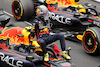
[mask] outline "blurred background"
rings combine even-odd
[[[75,64],[76,66],[77,67],[100,67],[100,55],[96,56],[92,56],[88,54],[85,52],[83,47],[81,43],[81,42],[72,41],[70,40],[66,40],[66,47],[67,49],[70,45],[72,48],[72,49],[70,53],[72,58],[71,62]],[[13,1],[14,0],[0,0],[0,9],[3,9],[5,13],[11,17],[11,19],[9,23],[8,22],[8,26],[9,24],[16,23],[16,25],[24,27],[28,25],[29,24],[24,23],[27,21],[16,21],[13,16],[11,10],[11,5]],[[99,12],[100,10],[100,3],[96,1],[92,0],[81,0],[79,4],[92,3],[90,4],[96,5],[96,8]],[[57,41],[56,43],[58,46],[60,50],[60,48],[59,41]],[[3,67],[0,62],[0,67],[2,66]]]

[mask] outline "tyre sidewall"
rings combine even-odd
[[[14,12],[13,7],[13,3],[16,1],[19,3],[21,9],[21,13],[20,16],[17,17],[15,16],[14,15],[15,19],[18,20],[24,20],[28,19],[32,17],[34,12],[34,8],[32,0],[18,0],[14,0],[12,4],[12,10],[13,16],[14,14],[13,10]]]
[[[84,39],[85,36],[84,36],[86,33],[87,32],[91,32],[94,36],[96,40],[96,44],[94,50],[90,51],[86,50],[86,48],[85,48],[83,40],[82,39],[82,43],[84,48],[87,53],[92,54],[98,54],[100,50],[99,47],[100,49],[100,44],[99,46],[100,42],[100,33],[99,35],[100,31],[100,28],[96,27],[91,27],[87,29],[86,30],[83,35],[83,39]]]

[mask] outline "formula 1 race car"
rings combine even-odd
[[[31,27],[31,26],[23,28],[18,26],[16,27],[11,25],[7,26],[5,25],[9,22],[10,18],[10,17],[4,14],[2,10],[0,10],[0,62],[2,62],[4,63],[0,66],[3,67],[7,64],[10,66],[15,67],[38,67],[40,66],[45,67],[49,66],[50,67],[74,67],[76,66],[69,61],[65,60],[62,56],[62,54],[58,54],[61,52],[58,48],[56,44],[51,44],[46,47],[48,51],[48,52],[50,55],[50,60],[46,62],[44,61],[43,60],[43,55],[42,48],[41,50],[39,43],[38,45],[37,41],[33,41],[33,39],[36,37],[31,35],[35,34],[34,31],[34,27]],[[72,49],[70,48],[67,50],[68,52],[69,55],[69,51]],[[8,67],[7,65],[6,67]]]
[[[86,52],[90,54],[99,54],[100,52],[100,33],[99,35],[100,31],[100,21],[99,12],[96,10],[96,6],[95,6],[92,4],[87,3],[83,5],[79,4],[78,4],[80,0],[27,0],[29,1],[25,0],[14,0],[12,4],[12,12],[14,16],[17,20],[25,20],[32,17],[32,16],[36,16],[33,14],[36,14],[35,11],[37,8],[37,6],[45,5],[48,9],[50,11],[49,16],[50,19],[52,24],[51,27],[53,32],[58,33],[63,33],[66,38],[74,39],[82,41],[83,46]]]

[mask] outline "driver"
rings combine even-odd
[[[35,29],[37,40],[37,41],[40,45],[42,50],[43,50],[44,54],[44,61],[49,61],[49,53],[48,55],[46,47],[49,43],[50,44],[58,40],[60,40],[61,50],[62,48],[62,54],[65,59],[70,60],[71,58],[67,53],[65,50],[65,40],[63,34],[59,33],[53,34],[55,35],[50,35],[48,25],[50,21],[48,16],[48,12],[49,12],[46,6],[42,5],[41,5],[37,7],[36,13],[37,15],[34,21],[33,20],[33,25],[35,25]]]

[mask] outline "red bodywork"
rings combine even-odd
[[[20,44],[29,45],[29,38],[30,32],[29,32],[21,27],[4,27],[6,28],[1,28],[0,33],[0,48],[5,49],[5,48],[8,49],[9,47],[9,45],[15,45],[13,44],[18,45]],[[20,37],[18,35],[24,35]],[[5,47],[5,45],[6,45],[6,46]]]

